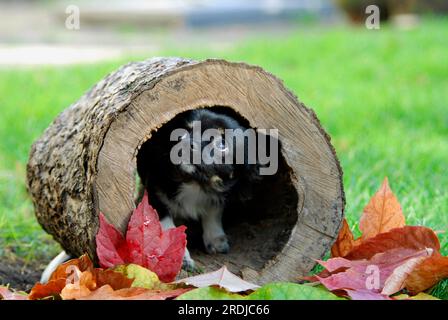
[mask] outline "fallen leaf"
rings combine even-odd
[[[222,288],[216,287],[211,287],[207,286],[209,287],[205,287],[194,289],[177,297],[176,300],[244,300],[245,296],[235,293],[231,293]]]
[[[97,254],[101,267],[106,268],[113,267],[117,265],[125,264],[128,260],[128,253],[127,244],[124,237],[122,235],[113,225],[108,223],[104,215],[100,212],[99,218],[100,224],[99,230],[96,236],[96,250]]]
[[[364,209],[362,217],[361,216],[359,227],[362,233],[362,240],[364,241],[377,235],[391,230],[392,229],[402,227],[405,225],[405,220],[400,203],[390,188],[387,180],[389,179],[385,178],[382,185],[375,195],[373,196],[368,204]]]
[[[448,257],[444,257],[440,255],[433,255],[415,267],[413,271],[409,275],[406,280],[405,284],[405,288],[410,292],[414,294],[421,292],[432,287],[442,280],[448,277]]]
[[[87,289],[92,290],[103,285],[108,284],[115,290],[123,288],[127,288],[131,287],[133,280],[118,272],[111,270],[104,270],[100,268],[94,268],[90,258],[86,255],[84,255],[79,258],[70,260],[62,264],[55,270],[46,284],[37,283],[32,289],[29,297],[33,300],[49,298],[60,298],[62,292],[65,288],[65,294],[67,294],[68,290],[86,290],[83,288],[78,288],[81,280]]]
[[[314,287],[292,283],[271,283],[265,285],[248,295],[231,293],[222,288],[214,287],[208,287],[210,286],[195,289],[176,298],[176,300],[344,300],[321,287]]]
[[[395,248],[403,248],[417,250],[422,250],[426,248],[430,248],[437,252],[440,250],[440,244],[436,234],[429,228],[418,226],[403,226],[405,227],[393,229],[387,232],[378,235],[365,241],[358,246],[354,247],[352,251],[344,257],[349,260],[354,260],[369,259],[376,254]]]
[[[426,257],[432,254],[432,249],[416,251],[411,249],[396,248],[385,252],[377,254],[370,259],[356,260],[350,260],[343,258],[334,258],[327,261],[318,261],[332,274],[325,278],[316,276],[317,280],[325,286],[328,290],[333,291],[337,290],[370,291],[374,293],[381,293],[386,281],[397,267],[402,265],[411,259],[419,257]],[[346,268],[345,271],[338,272],[343,269]]]
[[[310,286],[291,283],[279,282],[281,283],[273,283],[267,284],[262,287],[258,289],[254,292],[247,296],[247,300],[343,300],[334,294],[328,291],[322,286],[318,287],[314,287]]]
[[[386,295],[384,295],[380,293],[371,291],[372,290],[355,290],[345,289],[345,291],[349,297],[353,300],[393,300],[393,299]]]
[[[97,253],[101,266],[105,268],[113,267],[120,264],[133,263],[140,265],[153,271],[158,275],[159,279],[165,282],[170,282],[174,280],[181,268],[186,245],[186,241],[185,226],[169,229],[163,232],[160,224],[156,210],[149,204],[147,192],[140,203],[134,211],[129,222],[125,240],[116,228],[107,222],[103,214],[100,212],[100,228],[96,238],[97,246]]]
[[[344,217],[342,226],[337,239],[335,243],[333,245],[331,249],[331,256],[334,257],[343,257],[346,255],[351,251],[355,244],[355,242],[353,234],[345,218]]]
[[[93,273],[94,277],[97,287],[100,287],[107,284],[111,286],[115,290],[126,288],[130,288],[134,284],[134,279],[114,270],[107,269],[107,270],[96,268]]]
[[[216,271],[208,273],[186,278],[175,282],[178,283],[182,283],[200,288],[200,287],[217,286],[225,289],[230,292],[240,292],[257,289],[259,286],[248,282],[240,278],[232,273],[224,266],[222,268]]]
[[[392,273],[385,282],[384,287],[381,293],[388,296],[396,293],[402,290],[405,286],[405,282],[409,275],[414,269],[418,265],[428,258],[427,256],[421,256],[410,259],[401,265],[394,269]]]
[[[65,296],[64,299],[89,300],[164,300],[170,298],[174,298],[182,294],[187,292],[192,289],[182,288],[167,291],[157,290],[151,290],[143,288],[134,288],[136,287],[114,290],[110,285],[105,285],[95,290],[90,292],[85,295],[81,296],[77,295],[69,296]]]
[[[433,296],[423,292],[420,293],[414,296],[410,296],[406,294],[401,294],[393,297],[394,300],[441,300]]]
[[[8,287],[2,286],[0,286],[0,300],[28,300],[28,294],[27,294],[23,292],[17,292],[11,291]]]
[[[45,284],[43,284],[39,283],[35,284],[30,293],[29,298],[31,300],[43,299],[48,298],[58,299],[60,298],[60,294],[62,290],[66,285],[66,279],[55,279],[57,280],[52,280]]]
[[[92,262],[88,255],[84,254],[78,258],[69,260],[58,266],[54,272],[50,275],[49,281],[60,279],[65,279],[73,274],[74,269],[71,267],[77,267],[81,272],[95,269]]]
[[[159,290],[173,289],[174,286],[167,284],[161,282],[158,277],[157,274],[145,268],[135,264],[131,264],[127,265],[122,265],[114,268],[113,270],[122,274],[128,278],[133,279],[132,287],[139,287],[149,289],[161,289]]]
[[[74,277],[73,279],[73,283],[66,283],[65,287],[61,291],[60,295],[64,300],[71,299],[77,299],[84,296],[88,295],[97,288],[97,285],[93,274],[89,271],[81,271],[74,265],[75,271]]]

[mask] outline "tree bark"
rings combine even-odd
[[[342,171],[331,143],[313,111],[305,107],[277,78],[258,67],[218,60],[195,61],[177,58],[158,58],[128,64],[107,76],[76,102],[60,114],[32,147],[27,168],[28,189],[33,201],[38,221],[68,253],[76,256],[86,253],[96,260],[95,238],[98,228],[98,214],[102,211],[109,221],[124,233],[131,213],[135,206],[137,159],[140,149],[156,130],[182,112],[196,108],[222,106],[229,108],[255,128],[277,128],[282,147],[280,172],[258,191],[258,198],[250,209],[257,217],[229,227],[232,248],[228,255],[206,255],[200,248],[192,250],[193,256],[201,267],[207,271],[224,264],[247,279],[259,283],[294,280],[310,271],[315,262],[327,252],[337,236],[342,221],[345,202],[342,181]]]

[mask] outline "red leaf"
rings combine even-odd
[[[140,203],[134,211],[129,222],[125,241],[123,237],[115,227],[107,222],[102,214],[100,214],[100,229],[96,238],[97,244],[97,253],[101,266],[106,267],[112,267],[116,265],[128,263],[134,263],[147,268],[156,273],[160,279],[165,282],[170,282],[174,280],[181,268],[186,246],[186,241],[185,226],[174,228],[164,231],[162,230],[156,210],[149,204],[147,192]]]
[[[352,251],[344,258],[351,260],[369,259],[376,254],[385,251],[396,248],[404,248],[416,250],[421,250],[426,248],[430,248],[437,252],[440,250],[440,244],[436,234],[429,228],[418,226],[405,226],[405,227],[393,229],[388,232],[380,234],[363,242],[359,245],[353,248]]]
[[[108,223],[106,219],[102,213],[100,213],[100,227],[98,233],[96,237],[97,253],[98,257],[101,267],[106,268],[113,267],[116,265],[125,264],[127,249],[125,240],[121,234],[113,225]]]
[[[422,257],[426,257],[432,254],[432,250],[423,250],[417,251],[410,249],[395,248],[385,252],[377,254],[370,259],[356,260],[352,261],[344,258],[334,258],[327,261],[320,261],[319,263],[324,266],[331,275],[325,278],[315,276],[326,288],[332,291],[339,290],[370,291],[374,293],[381,293],[387,280],[393,274],[394,270],[402,265],[411,259]],[[369,286],[373,280],[373,284],[370,288]]]

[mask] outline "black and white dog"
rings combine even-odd
[[[144,178],[145,186],[149,193],[152,205],[157,209],[164,229],[174,227],[173,218],[179,217],[201,221],[203,232],[202,236],[205,249],[209,253],[227,253],[229,249],[229,243],[222,225],[222,215],[228,201],[236,199],[246,202],[251,196],[251,188],[253,183],[259,180],[258,167],[256,163],[249,164],[248,158],[247,145],[250,141],[245,141],[244,133],[248,129],[232,117],[206,109],[199,109],[184,113],[167,126],[162,127],[160,131],[151,140],[151,145],[139,159],[138,168],[142,169],[139,175]],[[184,268],[193,270],[194,264],[187,249],[184,260]],[[183,156],[183,160],[173,163],[173,150],[179,156]],[[237,152],[243,152],[244,156],[243,161],[236,162]],[[195,151],[201,155],[200,161],[194,162],[194,156]],[[207,136],[206,132],[213,130],[217,133],[213,136]],[[177,129],[179,134],[176,138],[172,131]],[[225,161],[225,156],[230,156],[230,161]],[[176,149],[176,146],[185,146],[185,148]],[[206,153],[206,147],[211,151]],[[222,161],[212,161],[216,159]]]
[[[163,229],[175,227],[174,218],[200,220],[202,225],[202,237],[205,249],[209,253],[227,253],[230,249],[228,240],[222,225],[222,215],[229,201],[248,201],[252,195],[252,185],[260,180],[258,163],[248,160],[248,143],[254,143],[245,139],[244,134],[248,128],[229,115],[207,109],[198,109],[183,113],[162,127],[155,133],[146,146],[141,149],[137,161],[138,172],[144,187],[148,191],[151,204],[157,209]],[[70,257],[62,251],[47,267],[42,276],[41,282],[45,282],[57,266]],[[195,266],[188,250],[185,252],[183,268],[192,270]],[[218,133],[212,136],[203,135],[211,129]],[[238,152],[243,152],[243,161],[235,159]],[[173,155],[182,159],[179,161],[173,161]],[[195,153],[200,155],[199,161],[195,161]],[[178,134],[173,136],[174,129]],[[203,152],[207,147],[209,152]],[[221,158],[222,161],[212,161]]]

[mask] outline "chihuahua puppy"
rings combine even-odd
[[[246,129],[235,119],[227,115],[206,109],[197,109],[182,114],[163,127],[152,137],[150,146],[144,150],[138,161],[139,174],[149,195],[151,203],[158,212],[164,229],[175,227],[173,218],[200,220],[202,225],[202,237],[205,249],[209,254],[220,253],[227,253],[229,249],[229,242],[222,225],[222,215],[230,198],[246,201],[251,198],[252,184],[259,180],[258,167],[256,163],[250,164],[248,160],[248,149],[243,135]],[[187,249],[184,259],[183,268],[188,269],[194,269],[194,263]],[[181,150],[183,160],[173,163],[173,150],[176,150],[176,145],[185,147]],[[211,137],[205,134],[209,128],[220,134]],[[244,151],[243,161],[236,161],[236,153]],[[195,152],[202,155],[201,159],[195,162],[194,157]],[[179,135],[173,137],[173,130],[178,130]],[[211,152],[204,152],[208,147]],[[212,161],[219,158],[223,161]],[[225,161],[226,155],[230,161]],[[233,134],[226,134],[230,130]],[[174,151],[176,156],[180,155]]]

